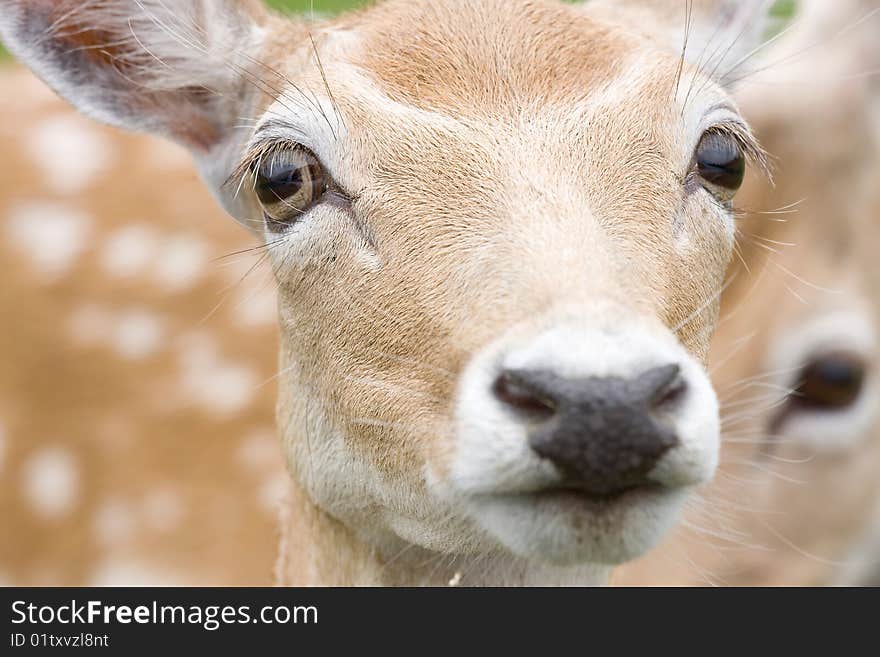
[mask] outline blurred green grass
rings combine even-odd
[[[793,17],[797,8],[797,0],[777,0],[771,8],[771,15],[777,18],[784,19],[789,19]]]
[[[313,11],[321,13],[335,13],[365,4],[369,0],[267,0],[267,4],[277,9],[292,12],[304,12]],[[778,19],[787,20],[794,16],[797,0],[777,0],[770,12]],[[6,56],[6,52],[0,43],[0,60]]]
[[[312,10],[323,13],[334,13],[365,4],[365,0],[267,0],[267,4],[275,8],[287,11],[300,12],[304,12]]]

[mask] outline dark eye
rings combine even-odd
[[[798,387],[792,398],[794,403],[814,409],[832,411],[845,409],[853,405],[858,399],[862,391],[866,375],[866,368],[863,360],[854,354],[843,352],[827,354],[812,360],[801,370]]]
[[[699,176],[710,189],[718,194],[725,200],[729,200],[742,186],[745,174],[745,155],[739,143],[732,136],[719,132],[710,130],[703,135],[696,151],[696,170]]]
[[[285,149],[268,157],[261,165],[256,176],[256,192],[270,226],[281,228],[293,224],[325,194],[326,184],[323,169],[315,156],[305,149]]]

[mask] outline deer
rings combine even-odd
[[[648,552],[674,526],[684,503],[716,471],[719,447],[718,401],[705,367],[735,236],[732,202],[748,167],[763,168],[763,152],[730,94],[731,81],[762,40],[766,2],[634,2],[603,0],[574,5],[549,0],[389,1],[323,23],[277,16],[257,2],[185,0],[171,7],[160,0],[0,0],[0,37],[12,53],[75,107],[98,121],[172,140],[189,150],[204,181],[228,214],[263,241],[277,286],[280,348],[276,418],[290,479],[277,572],[285,585],[593,585],[605,583],[614,567]]]
[[[880,410],[880,358],[877,248],[880,243],[880,197],[876,185],[880,171],[880,85],[874,75],[880,56],[876,38],[880,6],[873,0],[835,3],[801,1],[794,25],[764,56],[763,71],[738,89],[738,101],[764,146],[775,156],[775,186],[755,178],[747,183],[738,201],[745,215],[741,221],[741,262],[735,261],[738,278],[725,293],[721,322],[712,351],[715,385],[729,406],[719,474],[683,528],[667,546],[617,574],[619,584],[830,585],[876,585],[880,578]]]

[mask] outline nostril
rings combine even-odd
[[[686,381],[682,375],[680,365],[669,365],[646,372],[643,376],[642,382],[648,394],[648,403],[652,409],[661,409],[673,407],[682,401],[687,391],[688,386]]]
[[[500,374],[495,381],[492,388],[494,394],[503,403],[521,412],[547,419],[556,412],[556,401],[528,382],[524,376],[514,371],[508,370]]]
[[[676,431],[667,415],[665,405],[677,402],[687,390],[679,365],[669,365],[644,372],[633,378],[609,377],[568,378],[547,370],[503,370],[493,384],[493,391],[497,398],[510,408],[526,413],[535,421],[528,428],[528,444],[537,455],[555,465],[565,487],[573,487],[598,496],[615,495],[637,487],[654,486],[649,474],[666,452],[678,444]]]

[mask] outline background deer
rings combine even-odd
[[[741,104],[763,143],[776,158],[776,186],[757,181],[745,189],[738,202],[749,211],[742,224],[742,257],[735,283],[727,291],[713,358],[716,385],[730,410],[725,421],[721,471],[704,504],[689,518],[690,529],[640,564],[619,574],[620,583],[823,584],[876,584],[880,575],[880,411],[878,331],[880,324],[880,266],[875,259],[880,237],[880,87],[876,73],[880,60],[880,4],[873,0],[836,3],[804,2],[792,30],[763,59],[767,70],[741,89]]]
[[[189,148],[210,187],[231,214],[264,238],[280,293],[281,347],[278,418],[293,482],[284,534],[282,580],[300,583],[441,583],[458,571],[467,583],[592,583],[604,580],[610,565],[644,553],[670,528],[689,489],[711,477],[717,455],[717,402],[703,367],[734,236],[729,202],[742,180],[745,159],[761,157],[745,123],[721,87],[683,61],[684,25],[678,3],[592,3],[579,8],[553,2],[385,3],[336,22],[312,26],[271,16],[258,3],[179,3],[173,13],[161,2],[4,2],[0,28],[4,41],[62,95],[99,120],[172,138]],[[758,3],[696,5],[692,17],[696,47],[729,43],[709,72],[725,78],[759,38]]]
[[[0,67],[0,145],[4,167],[0,182],[0,259],[7,269],[0,304],[7,321],[0,351],[0,579],[5,583],[33,585],[132,584],[269,584],[277,549],[277,513],[286,483],[272,419],[277,342],[274,290],[269,272],[258,269],[247,273],[261,256],[235,253],[250,246],[238,228],[221,218],[183,149],[149,138],[124,134],[81,118],[29,73],[12,65]]]

